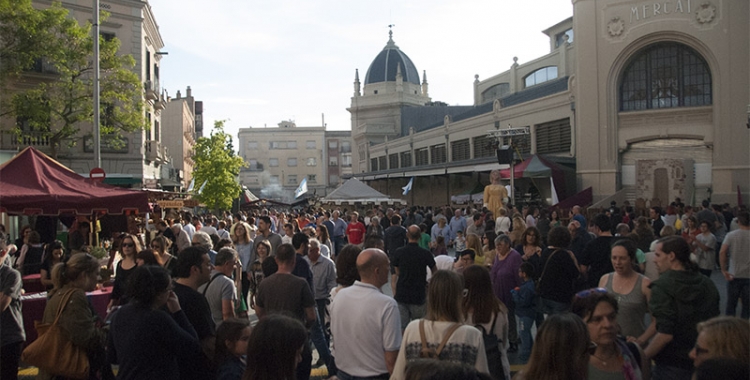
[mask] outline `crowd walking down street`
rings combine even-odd
[[[154,227],[117,235],[104,262],[82,249],[66,249],[62,243],[40,244],[33,227],[23,228],[17,240],[0,231],[1,378],[14,379],[35,368],[38,378],[137,379],[436,379],[435,371],[460,379],[637,379],[746,378],[750,353],[749,297],[750,267],[750,215],[744,206],[733,208],[731,218],[721,218],[728,232],[720,245],[712,237],[721,219],[688,215],[684,225],[680,223],[681,209],[670,219],[652,207],[650,220],[628,207],[585,215],[586,209],[552,210],[562,221],[551,225],[547,211],[504,205],[498,219],[486,208],[415,207],[388,209],[309,208],[305,210],[260,209],[232,214],[169,212],[148,224]],[[59,360],[38,360],[39,354],[59,352],[50,339],[51,333],[68,342]],[[29,331],[25,319],[36,317],[57,329]],[[113,285],[104,309],[97,309],[93,296]],[[28,290],[34,275],[46,277],[38,297]],[[92,226],[81,219],[75,228],[84,244]],[[76,375],[67,358],[75,354],[86,363]],[[507,233],[495,225],[502,218],[518,219]],[[41,315],[31,314],[34,299],[47,300]],[[647,245],[638,234],[640,222],[650,226]],[[114,279],[104,283],[100,271],[114,269]],[[179,243],[182,235],[190,244]]]

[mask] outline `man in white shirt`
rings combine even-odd
[[[191,222],[193,218],[191,214],[189,213],[188,212],[183,220],[184,226],[183,224],[183,229],[187,234],[188,239],[191,241],[196,229],[195,227]]]
[[[402,339],[400,317],[396,301],[379,290],[389,279],[389,260],[384,251],[377,249],[366,249],[359,254],[356,263],[362,281],[356,281],[352,286],[342,289],[336,294],[331,307],[331,329],[335,348],[339,380],[347,380],[355,378],[388,379],[393,370]]]

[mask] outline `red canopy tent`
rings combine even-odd
[[[9,161],[0,166],[0,211],[15,215],[21,214],[38,215],[82,214],[87,215],[102,211],[111,214],[121,214],[133,211],[139,211],[145,213],[149,211],[147,192],[118,188],[85,178],[32,147],[28,147]]]

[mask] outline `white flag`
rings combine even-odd
[[[189,192],[193,191],[195,183],[195,177],[193,177],[186,191]]]
[[[402,195],[407,195],[409,191],[411,191],[413,185],[414,177],[411,177],[411,178],[407,185],[403,187],[402,186],[403,191]]]
[[[204,180],[203,184],[201,186],[198,191],[198,194],[201,194],[204,189],[205,186],[207,182],[207,180]]]
[[[308,191],[307,184],[307,177],[305,177],[301,182],[295,192],[295,199],[306,193]]]

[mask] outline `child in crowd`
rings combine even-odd
[[[511,290],[512,297],[515,304],[515,312],[519,322],[518,326],[521,340],[521,349],[519,359],[522,364],[526,364],[530,356],[533,344],[531,329],[535,319],[536,313],[535,297],[534,268],[531,263],[523,262],[519,269],[519,276],[522,281],[521,286]]]
[[[454,245],[457,252],[462,251],[466,249],[466,240],[464,236],[463,235],[463,231],[457,231],[456,234],[456,238],[454,242]]]
[[[215,352],[215,361],[217,368],[217,380],[240,380],[246,368],[246,360],[247,348],[251,330],[247,320],[235,319],[229,319],[221,323],[217,329],[216,345]]]

